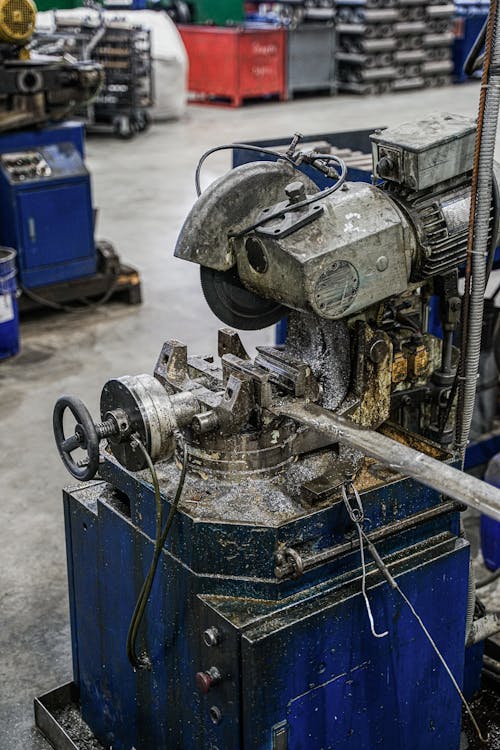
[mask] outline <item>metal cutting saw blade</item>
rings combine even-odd
[[[239,278],[237,270],[237,248],[231,236],[254,223],[264,209],[286,200],[285,187],[297,177],[297,171],[285,160],[274,162],[266,161],[254,162],[237,167],[210,185],[194,205],[183,226],[175,248],[175,256],[201,265],[201,285],[207,303],[216,316],[227,325],[243,330],[257,330],[274,324],[286,315],[287,308],[273,300],[260,297],[244,287]],[[310,195],[319,189],[306,175],[299,175]]]

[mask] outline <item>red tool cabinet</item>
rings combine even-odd
[[[280,100],[286,99],[286,73],[285,69],[286,49],[286,32],[282,29],[253,29],[188,25],[178,27],[189,57],[189,74],[188,91],[199,100],[227,99],[235,107],[241,106],[243,99],[273,96],[278,96]]]

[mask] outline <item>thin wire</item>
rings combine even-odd
[[[342,485],[342,497],[351,521],[355,524],[358,534],[359,540],[362,574],[362,593],[370,624],[372,635],[377,638],[383,638],[388,635],[388,631],[381,633],[376,632],[373,615],[367,593],[366,588],[366,569],[364,549],[364,534],[362,528],[365,519],[364,512],[360,496],[353,484],[350,481],[347,485],[355,499],[357,507],[353,508],[349,501],[346,485]]]
[[[163,510],[160,487],[156,470],[149,454],[139,438],[135,435],[134,442],[143,454],[151,475],[154,490],[156,510],[156,537],[152,561],[147,575],[141,588],[131,619],[127,636],[126,649],[128,659],[135,669],[151,669],[152,663],[145,652],[137,656],[136,645],[138,631],[142,621],[151,591],[161,553],[172,525],[183,490],[187,468],[187,461],[188,453],[186,444],[183,440],[183,456],[181,473],[175,496],[163,530],[162,531],[163,517]]]
[[[415,609],[413,605],[404,593],[379,554],[372,542],[369,540],[364,531],[361,532],[365,540],[376,565],[392,589],[396,590],[408,607],[412,613],[427,639],[446,671],[470,718],[476,732],[481,742],[488,743],[488,737],[484,737],[478,724],[467,701],[450,668],[420,616]]]
[[[410,601],[401,589],[397,583],[395,588],[410,610],[420,626],[430,644],[444,667],[470,718],[476,732],[481,742],[485,744],[488,743],[488,735],[484,737],[480,728],[465,697],[456,680],[451,670],[421,618]]]
[[[376,632],[371,606],[366,591],[366,570],[364,548],[363,532],[359,523],[356,524],[359,538],[361,562],[362,566],[362,592],[370,624],[372,635],[377,638],[385,638],[390,632],[386,631],[380,633]]]

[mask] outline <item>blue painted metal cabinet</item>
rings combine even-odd
[[[83,162],[83,139],[79,128],[64,128],[40,131],[38,138],[29,138],[22,132],[18,138],[0,139],[0,244],[13,247],[17,250],[18,274],[21,285],[30,288],[78,278],[96,273],[97,257],[94,239],[94,222],[89,174]],[[30,169],[29,160],[37,159],[48,167],[43,170]],[[60,139],[68,139],[57,142],[58,131]]]
[[[145,648],[152,662],[152,670],[136,671],[127,662],[125,647],[129,619],[151,560],[155,520],[151,484],[106,459],[100,470],[106,480],[65,493],[66,527],[75,683],[79,686],[83,716],[104,746],[116,750],[216,750],[418,750],[459,750],[461,704],[449,679],[408,609],[368,560],[368,592],[378,630],[389,630],[389,637],[377,640],[371,633],[361,593],[359,551],[342,546],[350,536],[350,524],[341,500],[334,500],[312,512],[305,512],[285,520],[280,515],[268,526],[227,521],[202,511],[203,482],[191,479],[162,557],[141,633],[140,648]],[[369,530],[389,528],[376,545],[428,627],[461,685],[463,681],[469,546],[460,535],[458,509],[434,492],[408,480],[381,482],[373,478],[373,488],[362,493]],[[274,574],[274,552],[283,543],[311,551],[338,547],[342,552],[296,579],[278,580]],[[197,693],[194,674],[216,665],[223,679],[205,695]],[[178,469],[170,463],[160,469],[166,505],[178,481]],[[205,629],[217,627],[221,644],[211,648],[202,639]],[[412,521],[397,533],[394,529],[401,520]]]

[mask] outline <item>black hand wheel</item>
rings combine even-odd
[[[99,438],[96,427],[88,410],[80,399],[66,395],[59,398],[55,405],[53,415],[53,427],[56,444],[64,465],[72,476],[81,481],[88,481],[94,478],[99,466]],[[64,434],[63,420],[66,409],[70,410],[76,421],[75,434],[66,438]],[[70,454],[78,448],[82,448],[88,453],[85,460],[77,463]]]

